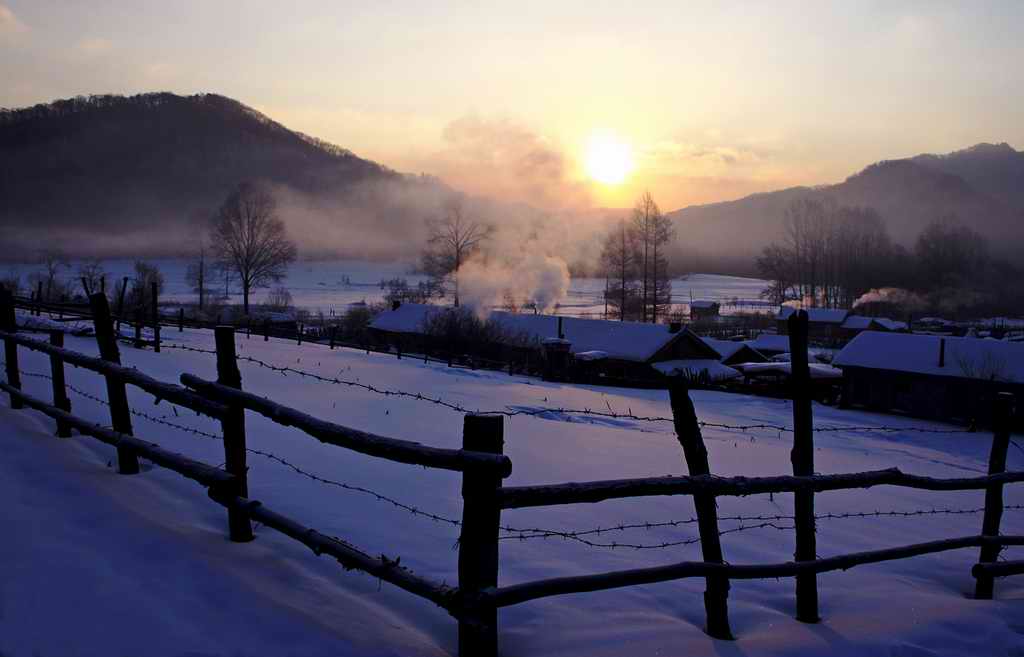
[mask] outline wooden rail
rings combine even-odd
[[[0,389],[17,398],[26,406],[37,410],[63,424],[77,430],[81,434],[93,437],[109,445],[130,451],[149,460],[158,465],[176,472],[205,486],[222,487],[233,483],[236,479],[224,470],[193,460],[180,454],[168,451],[153,443],[141,440],[135,437],[117,432],[73,415],[41,400],[26,394],[4,382],[0,382]]]
[[[151,394],[159,400],[165,400],[191,409],[208,416],[219,419],[225,411],[225,406],[188,390],[182,386],[157,380],[137,370],[60,347],[5,331],[0,330],[0,338],[10,344],[19,345],[31,350],[59,357],[64,363],[90,370],[99,374],[116,377],[124,382],[135,386]]]
[[[465,471],[476,468],[488,468],[507,478],[511,472],[511,461],[505,455],[480,452],[430,447],[419,443],[380,436],[323,420],[257,395],[232,388],[188,374],[182,374],[180,380],[187,387],[207,397],[216,399],[223,403],[237,405],[260,414],[279,424],[298,428],[321,441],[365,454],[398,462],[457,471]]]
[[[509,606],[544,597],[609,589],[681,579],[714,575],[726,576],[731,579],[772,579],[849,569],[859,565],[888,561],[970,547],[1024,545],[1024,536],[985,536],[977,535],[928,542],[878,550],[861,552],[820,559],[769,564],[741,565],[699,562],[682,562],[670,565],[572,577],[555,578],[485,590],[484,595],[497,607]],[[979,564],[975,569],[996,569],[1000,564]]]
[[[607,500],[650,496],[683,495],[710,493],[719,496],[745,496],[757,494],[805,491],[821,492],[849,489],[863,489],[884,485],[935,491],[981,490],[995,484],[1024,482],[1024,470],[965,478],[938,478],[907,474],[894,467],[881,470],[844,474],[759,477],[673,476],[514,487],[505,487],[499,493],[499,502],[502,509],[599,502]]]

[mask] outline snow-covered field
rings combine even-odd
[[[420,275],[408,273],[412,267],[410,263],[351,260],[298,261],[289,268],[288,277],[280,284],[289,289],[296,306],[327,314],[344,312],[350,303],[382,301],[384,292],[380,287],[380,281],[400,277],[406,278],[413,285],[425,279]],[[723,275],[695,273],[673,281],[673,302],[687,307],[691,298],[719,301],[725,313],[741,310],[774,311],[758,297],[766,285],[764,280]],[[604,308],[603,296],[605,280],[592,278],[572,278],[568,293],[556,312],[570,316],[603,316]],[[152,261],[165,276],[164,301],[194,301],[196,297],[184,280],[188,262],[181,259],[157,259]],[[123,276],[133,276],[133,260],[105,260],[102,265],[110,277],[110,283],[119,282]],[[0,272],[19,275],[24,286],[30,274],[39,270],[39,265],[19,264],[0,268]],[[60,274],[65,278],[76,281],[78,263],[74,263]],[[253,298],[256,303],[263,301],[270,290],[264,288],[256,291]],[[230,285],[233,301],[241,303],[240,292]],[[213,280],[210,287],[223,291],[224,286]]]
[[[0,400],[0,490],[7,530],[0,544],[0,653],[3,657],[85,655],[225,656],[444,655],[456,652],[456,624],[443,610],[363,574],[348,571],[271,530],[258,527],[256,542],[235,545],[227,540],[225,513],[195,484],[158,467],[132,477],[115,474],[114,450],[89,438],[56,439],[51,421],[34,411],[13,411]],[[733,582],[728,605],[736,642],[714,641],[703,633],[702,579],[543,599],[500,610],[500,643],[503,656],[691,655],[1024,655],[1024,578],[997,580],[995,601],[972,600],[975,548],[875,565],[819,576],[822,623],[810,626],[794,620],[793,580]],[[666,392],[579,387],[347,350],[239,337],[239,352],[274,363],[378,386],[436,395],[471,409],[583,407],[669,416]],[[312,481],[276,462],[250,454],[250,496],[318,530],[350,541],[372,554],[384,553],[425,576],[455,583],[457,527],[405,512],[368,494]],[[510,485],[685,473],[681,452],[669,424],[551,414],[505,419],[506,452],[514,462]],[[446,447],[460,447],[462,415],[441,406],[278,373],[242,361],[243,387],[318,416],[369,431]],[[460,516],[459,475],[390,463],[335,448],[251,414],[247,417],[248,446],[276,454],[317,475],[373,490],[446,518]],[[984,474],[991,437],[987,433],[817,433],[816,470],[848,472],[894,466],[909,472],[943,477]],[[599,548],[564,539],[502,540],[500,584],[700,559],[698,544],[655,549]],[[819,520],[818,549],[820,557],[980,532],[981,513]],[[504,512],[503,525],[576,530],[693,517],[689,497],[652,498]],[[725,475],[789,474],[790,436],[784,432],[705,430],[712,472]],[[885,510],[976,509],[983,505],[983,492],[939,493],[884,487],[817,495],[818,513]],[[693,394],[699,416],[707,422],[791,424],[790,405],[783,401],[701,391]],[[791,560],[794,532],[767,527],[727,533],[722,538],[726,560],[738,564]],[[214,379],[213,356],[168,348],[159,354],[122,347],[123,362],[173,382],[183,370]],[[221,443],[135,416],[135,434],[214,465],[224,461]],[[720,516],[789,515],[791,495],[719,499]],[[944,427],[914,420],[815,406],[816,424]],[[697,527],[682,526],[591,535],[588,540],[649,545],[691,539]],[[168,421],[217,433],[217,424],[129,389],[133,408]],[[69,384],[105,398],[100,376],[68,367]],[[72,392],[74,414],[106,423],[107,408]],[[211,332],[165,333],[167,341],[212,349]],[[20,349],[24,372],[49,372],[46,356]],[[1006,510],[1003,532],[1024,534],[1024,510]],[[23,377],[27,392],[48,399],[49,380]],[[92,339],[67,336],[68,348],[96,354]],[[1024,486],[1008,486],[1007,504],[1024,504]],[[1011,448],[1009,468],[1024,469],[1024,452]],[[1010,548],[1008,558],[1021,558],[1020,548]],[[723,519],[723,530],[741,526]]]

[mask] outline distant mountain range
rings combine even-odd
[[[911,158],[879,162],[837,184],[817,187],[796,187],[773,192],[756,194],[734,201],[688,207],[668,214],[675,220],[680,240],[688,252],[710,252],[733,259],[750,261],[763,245],[783,238],[785,209],[793,200],[810,194],[832,196],[842,204],[874,207],[886,218],[891,237],[910,247],[922,229],[932,220],[951,215],[986,236],[995,252],[1000,254],[1019,253],[1024,243],[1024,153],[1003,144],[981,144],[945,155],[920,155]]]
[[[192,247],[207,220],[232,188],[245,179],[275,184],[285,220],[303,255],[411,256],[422,244],[423,222],[453,190],[432,177],[404,175],[333,145],[288,129],[236,100],[213,94],[181,96],[165,92],[130,96],[89,96],[0,112],[0,258],[28,258],[44,246],[100,255],[177,255]],[[887,219],[892,238],[909,246],[928,221],[953,214],[988,237],[996,253],[1019,253],[1024,243],[1024,154],[1005,144],[981,144],[946,155],[926,155],[877,163],[835,185],[790,188],[731,201],[684,208],[669,214],[677,224],[679,261],[684,268],[735,272],[752,271],[754,258],[766,243],[782,238],[785,208],[796,198],[809,194],[828,194],[845,204],[873,206]],[[491,204],[488,212],[503,222],[524,215],[528,209]],[[608,213],[594,210],[594,226],[605,225]]]
[[[417,192],[441,194],[448,190],[437,180],[401,174],[338,147],[291,130],[235,100],[214,94],[181,96],[165,92],[131,96],[80,97],[22,109],[0,111],[0,246],[5,256],[29,255],[42,246],[120,255],[181,253],[233,187],[243,180],[267,181],[287,190],[283,200],[291,209],[285,216],[302,215],[294,232],[305,252],[330,249],[346,239],[337,229],[397,228],[408,208],[394,206],[407,204],[399,197]],[[348,211],[360,215],[347,226]]]

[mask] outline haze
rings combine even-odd
[[[627,207],[646,188],[668,209],[796,185],[834,182],[874,161],[924,152],[945,152],[978,142],[1024,143],[1020,111],[1024,95],[1023,48],[1018,36],[1024,10],[1020,2],[711,3],[620,4],[527,2],[486,7],[473,3],[349,3],[321,1],[288,3],[131,2],[124,0],[82,3],[7,0],[0,8],[0,106],[19,107],[78,94],[131,93],[163,89],[185,94],[214,90],[250,104],[290,127],[323,138],[401,171],[432,174],[467,192],[546,206]],[[625,175],[596,176],[586,148],[596,138],[614,140],[633,162]],[[595,170],[619,171],[622,163],[608,162]]]

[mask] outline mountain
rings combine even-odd
[[[887,221],[890,235],[898,242],[911,247],[920,232],[930,221],[952,215],[987,237],[994,252],[1004,256],[1019,251],[1024,244],[1024,154],[1005,144],[981,144],[946,155],[920,155],[912,158],[884,161],[869,166],[838,184],[815,187],[799,187],[753,195],[734,201],[688,207],[668,214],[675,222],[685,258],[690,253],[714,253],[735,263],[751,263],[764,245],[783,238],[785,209],[794,199],[807,195],[828,195],[843,204],[875,207]]]
[[[341,226],[350,231],[386,227],[413,209],[399,207],[418,192],[441,194],[445,189],[434,180],[406,176],[333,145],[291,130],[237,101],[214,94],[183,96],[167,93],[152,93],[128,97],[107,95],[74,98],[17,110],[0,110],[0,245],[4,254],[31,254],[42,247],[58,247],[81,253],[173,255],[184,249],[234,186],[245,180],[269,182],[279,190],[279,201],[288,204],[289,228],[305,252],[355,245],[335,234]],[[353,208],[358,208],[361,219],[346,222]]]

